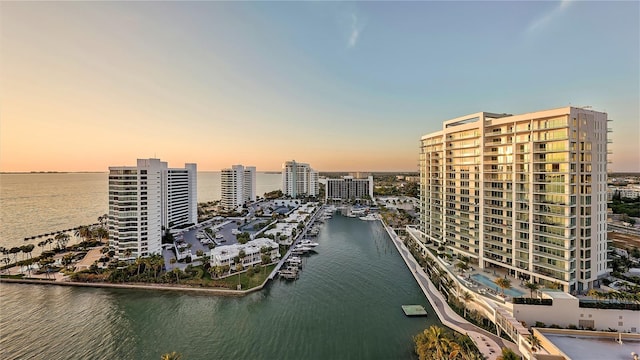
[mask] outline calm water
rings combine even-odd
[[[0,174],[0,246],[9,247],[25,245],[23,238],[97,222],[97,217],[108,212],[108,173],[74,173],[72,174]],[[198,201],[202,202],[220,199],[220,172],[198,172]],[[281,188],[281,174],[257,173],[256,190],[259,195]],[[35,239],[32,243],[36,244],[43,239]]]
[[[189,294],[0,284],[0,358],[5,359],[108,359],[158,359],[163,352],[179,351],[186,360],[202,359],[413,359],[412,336],[437,321],[432,309],[379,223],[337,216],[326,224],[318,239],[318,253],[306,259],[304,271],[296,282],[274,281],[263,291],[241,298],[229,298]],[[406,318],[400,308],[401,304],[423,304],[430,314],[429,318]]]

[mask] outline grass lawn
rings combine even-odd
[[[236,290],[239,282],[242,286],[242,290],[246,290],[258,286],[264,282],[276,265],[277,264],[272,264],[260,269],[260,271],[249,278],[246,271],[241,273],[232,275],[221,279],[212,279],[209,272],[205,272],[202,278],[203,282],[208,283],[214,283],[218,285],[224,284],[224,287],[229,289]]]

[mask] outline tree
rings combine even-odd
[[[173,268],[172,272],[175,274],[176,278],[176,281],[179,285],[179,277],[181,270],[177,268]]]
[[[415,350],[418,355],[420,360],[438,359],[447,359],[457,356],[460,351],[460,347],[453,340],[443,328],[433,325],[414,337],[415,346],[416,346]]]
[[[466,306],[468,303],[470,301],[474,298],[472,294],[467,291],[464,291],[461,295],[461,299],[462,299],[465,305],[464,310],[464,315],[465,319],[467,315],[466,313],[467,311],[467,306]]]
[[[242,264],[244,265],[244,259],[246,256],[246,251],[245,253],[244,249],[241,249],[238,254],[239,259]]]
[[[502,295],[504,295],[505,290],[511,288],[511,282],[509,279],[503,278],[499,278],[495,280],[494,279],[495,284],[499,286],[502,290]]]
[[[517,355],[514,351],[509,348],[503,346],[502,351],[500,356],[498,356],[497,360],[520,360],[520,356]]]
[[[93,234],[89,226],[80,226],[75,232],[74,234],[84,239],[85,240],[92,238]]]
[[[67,244],[69,241],[69,235],[65,233],[59,233],[55,236],[55,240],[57,241],[58,245],[58,247],[62,249],[66,249]]]
[[[533,334],[531,334],[527,336],[527,340],[531,346],[531,351],[534,352],[535,352],[541,348],[541,343],[539,339]]]
[[[166,353],[161,356],[161,360],[180,360],[182,359],[182,355],[181,354],[174,351],[170,353]]]
[[[459,270],[460,274],[469,269],[469,265],[465,262],[464,261],[460,261],[455,264],[455,267]]]
[[[17,263],[17,254],[22,251],[20,247],[11,247],[13,248],[9,249],[9,254],[12,254],[14,257],[14,263]]]
[[[176,265],[177,261],[175,257],[174,257],[170,259],[170,263],[172,266],[172,268],[175,268],[175,263]]]
[[[137,277],[139,277],[141,269],[142,264],[146,263],[145,262],[145,259],[141,257],[137,257],[135,260],[135,263],[137,267]]]
[[[527,282],[523,285],[530,290],[530,297],[533,298],[533,292],[538,290],[539,288],[539,284],[532,282],[527,281]]]
[[[61,262],[65,267],[65,269],[68,269],[68,265],[72,264],[74,256],[73,254],[67,254],[62,257]]]

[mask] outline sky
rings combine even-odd
[[[285,160],[305,162],[320,171],[417,171],[420,136],[442,129],[442,121],[481,111],[517,114],[566,106],[591,106],[593,110],[608,112],[614,130],[610,171],[640,171],[640,2],[542,1],[398,2],[0,2],[0,7],[0,171],[107,171],[109,166],[134,165],[137,158],[158,157],[173,167],[196,161],[199,170],[219,170],[235,164],[255,165],[259,171],[279,170]]]

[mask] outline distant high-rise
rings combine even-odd
[[[230,168],[224,169],[221,172],[221,202],[224,208],[229,209],[235,209],[247,202],[252,202],[256,200],[256,168],[252,166],[246,167],[239,165],[234,165]]]
[[[306,163],[299,163],[295,161],[287,161],[282,166],[282,188],[283,194],[294,198],[308,196],[312,196],[314,197],[318,195],[318,173]]]
[[[517,277],[542,283],[548,286],[559,286],[566,291],[585,291],[607,273],[606,206],[607,192],[607,114],[580,108],[566,107],[519,115],[495,114],[483,112],[445,121],[442,130],[422,137],[420,159],[421,230],[425,239],[441,244],[453,253],[469,257],[483,268],[500,268]]]
[[[370,175],[366,178],[355,178],[352,176],[344,176],[338,179],[326,179],[325,201],[333,201],[358,200],[362,199],[371,200],[373,199],[373,176]]]
[[[108,218],[109,236],[109,245],[119,259],[128,259],[161,253],[162,229],[197,222],[197,164],[186,164],[184,169],[169,169],[166,162],[155,159],[137,159],[137,166],[129,167],[109,167],[109,214]]]

